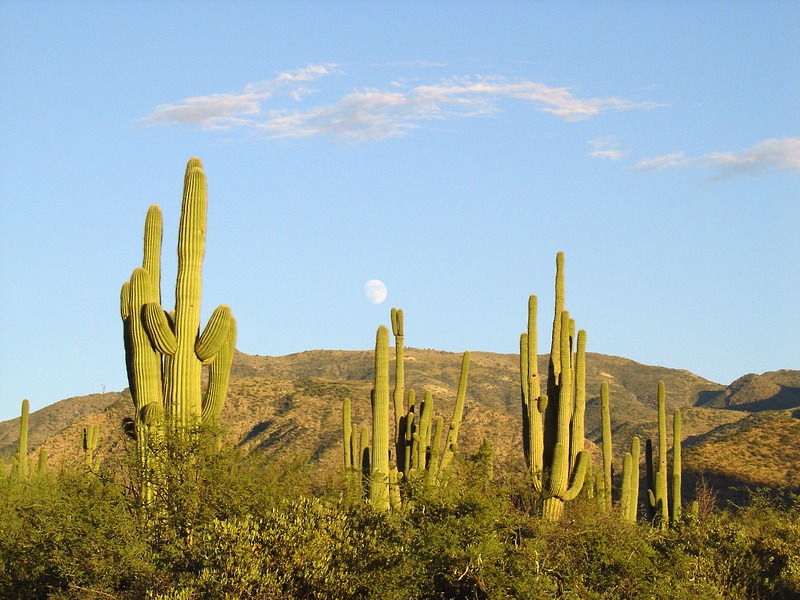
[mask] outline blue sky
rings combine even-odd
[[[0,420],[14,417],[24,396],[35,410],[65,397],[126,388],[118,290],[140,261],[146,207],[155,202],[164,209],[163,304],[172,308],[183,168],[192,155],[202,159],[208,180],[209,208],[203,303],[204,319],[220,303],[230,304],[239,324],[238,349],[251,354],[279,355],[311,349],[369,349],[393,305],[406,314],[406,345],[426,348],[516,353],[529,293],[539,295],[542,352],[549,337],[556,251],[566,253],[567,308],[588,335],[588,350],[690,371],[725,385],[745,373],[800,367],[800,39],[798,2],[498,2],[164,2],[0,2],[0,255]],[[385,282],[389,297],[380,305],[366,301],[363,285],[372,278]]]

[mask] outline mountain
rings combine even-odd
[[[600,442],[599,392],[601,380],[609,383],[615,459],[620,461],[634,434],[644,438],[657,436],[656,382],[665,381],[668,414],[680,407],[683,419],[683,460],[687,486],[702,474],[722,486],[800,487],[796,472],[800,418],[800,371],[782,371],[742,377],[726,387],[681,370],[639,364],[624,358],[591,353],[587,355],[587,397],[586,436],[592,443]],[[228,398],[221,419],[229,441],[249,451],[258,449],[267,454],[288,453],[306,457],[335,472],[341,462],[341,404],[344,397],[351,397],[353,425],[369,424],[373,361],[373,351],[314,350],[280,357],[256,356],[237,352],[232,369]],[[522,464],[518,355],[472,352],[464,419],[460,430],[459,451],[473,453],[485,437],[494,441],[498,464],[511,468]],[[35,456],[40,446],[47,447],[51,463],[81,461],[81,431],[86,424],[100,425],[101,451],[109,461],[120,460],[128,445],[119,423],[133,411],[128,390],[67,399],[30,414],[29,455]],[[434,395],[435,411],[450,422],[460,373],[461,355],[437,350],[405,348],[406,390],[414,389],[420,400],[427,389]],[[19,418],[0,423],[0,457],[10,458],[17,450]],[[546,372],[548,356],[539,356],[540,371]],[[667,429],[671,438],[671,418]]]

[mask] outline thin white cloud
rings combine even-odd
[[[620,160],[628,155],[628,150],[620,148],[619,143],[612,137],[609,136],[592,140],[587,143],[594,149],[589,152],[589,156],[600,159],[611,160]]]
[[[642,170],[651,170],[658,171],[670,168],[688,166],[692,164],[691,160],[686,158],[684,152],[681,151],[657,157],[643,160],[636,164],[635,168]]]
[[[254,117],[260,114],[262,103],[280,91],[284,91],[288,96],[297,101],[304,95],[314,91],[307,84],[329,74],[338,72],[337,65],[333,64],[309,65],[291,72],[280,73],[273,79],[246,85],[243,91],[239,93],[214,94],[186,99],[176,104],[164,104],[157,107],[152,113],[141,120],[143,123],[169,125],[183,124],[198,125],[205,129],[227,129],[237,126],[247,126],[251,124]]]
[[[758,142],[744,152],[711,152],[694,158],[686,157],[683,151],[641,161],[634,167],[641,170],[663,170],[669,168],[679,168],[692,167],[713,170],[713,179],[721,179],[743,174],[751,174],[767,171],[800,171],[800,137],[788,137],[784,138],[771,138]]]
[[[271,80],[247,85],[242,92],[189,98],[178,103],[161,105],[141,121],[150,124],[195,124],[207,129],[246,128],[266,137],[277,138],[328,136],[355,142],[373,141],[401,135],[427,121],[477,117],[502,112],[502,103],[509,100],[523,101],[535,110],[550,114],[567,121],[585,120],[606,112],[656,108],[663,105],[652,102],[636,102],[620,98],[577,98],[569,88],[548,86],[541,83],[525,80],[510,81],[503,77],[471,77],[453,78],[429,85],[407,86],[396,80],[389,83],[386,89],[364,89],[353,91],[332,102],[309,108],[300,108],[294,104],[279,106],[279,90],[296,102],[314,90],[306,84],[327,75],[341,73],[336,65],[311,65],[297,71],[282,74]]]

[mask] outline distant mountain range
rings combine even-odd
[[[601,380],[609,384],[615,459],[619,460],[629,448],[632,436],[654,437],[657,429],[656,382],[665,381],[668,414],[680,407],[683,418],[684,487],[688,495],[700,475],[724,498],[736,497],[732,488],[768,488],[800,491],[800,370],[787,370],[745,375],[725,387],[683,370],[643,365],[624,358],[591,353],[587,355],[587,393],[586,438],[592,442],[600,442],[599,392]],[[269,454],[288,453],[309,458],[325,469],[340,469],[342,450],[341,403],[345,397],[351,397],[354,424],[369,423],[373,360],[373,351],[339,351],[318,350],[278,357],[261,357],[236,352],[228,397],[221,419],[230,443]],[[459,451],[473,453],[485,437],[494,441],[499,466],[518,467],[522,461],[518,355],[472,352],[465,412],[459,439]],[[127,443],[119,423],[133,412],[128,390],[66,399],[30,414],[29,451],[35,457],[40,446],[47,447],[51,465],[62,461],[77,463],[82,457],[81,436],[84,425],[100,425],[100,452],[112,461],[120,459]],[[405,348],[406,390],[414,389],[420,399],[427,389],[433,393],[437,413],[450,422],[458,381],[461,355],[442,351]],[[0,456],[8,460],[17,450],[19,418],[0,423]],[[547,355],[541,355],[540,370],[546,371]],[[667,428],[671,437],[671,417]]]

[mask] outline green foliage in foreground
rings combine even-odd
[[[421,482],[399,512],[376,512],[347,479],[328,480],[303,459],[264,464],[257,455],[244,457],[235,451],[215,452],[216,443],[172,447],[164,451],[200,457],[191,468],[182,460],[169,461],[157,508],[142,504],[129,484],[137,470],[135,455],[129,465],[104,464],[98,473],[50,469],[47,474],[23,482],[9,473],[0,480],[0,597],[9,599],[68,598],[167,599],[422,598],[800,598],[800,501],[782,509],[759,497],[737,513],[717,511],[704,502],[667,531],[619,519],[618,514],[597,512],[595,501],[580,497],[567,506],[562,520],[553,524],[536,513],[540,504],[523,473],[495,473],[493,480],[477,458],[451,465],[458,473],[441,488],[430,490]]]

